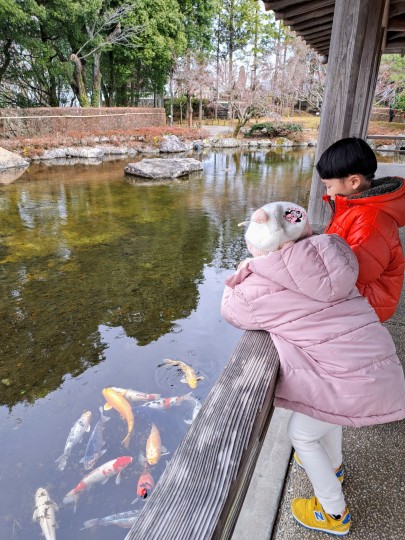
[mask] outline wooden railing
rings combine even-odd
[[[172,458],[136,522],[125,540],[182,540],[229,539],[235,526],[272,414],[274,394],[279,365],[279,357],[269,333],[260,331],[246,331],[223,372],[208,396],[199,413]]]

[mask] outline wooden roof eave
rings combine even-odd
[[[335,0],[263,0],[265,9],[274,11],[276,19],[280,20],[306,42],[318,54],[328,56],[332,30]],[[383,52],[387,54],[405,54],[404,32],[405,28],[405,0],[391,0],[389,6],[386,46]]]

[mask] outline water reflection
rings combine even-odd
[[[144,450],[151,423],[157,425],[169,454],[153,469],[155,482],[189,426],[184,422],[192,415],[192,405],[185,403],[166,411],[135,410],[135,435],[129,449],[133,461],[123,476],[122,485],[96,486],[80,499],[76,515],[61,500],[85,473],[78,462],[84,449],[76,448],[64,473],[58,472],[54,460],[61,455],[71,425],[88,409],[96,420],[104,402],[100,390],[109,385],[174,396],[189,392],[175,372],[159,367],[164,358],[176,358],[188,363],[204,378],[192,394],[203,402],[230,355],[241,333],[222,322],[218,311],[225,277],[246,254],[242,230],[236,226],[257,207],[272,200],[292,200],[306,206],[314,153],[310,151],[233,151],[199,153],[205,169],[202,173],[180,181],[154,185],[133,185],[123,177],[124,161],[102,163],[95,168],[84,164],[65,168],[38,164],[9,186],[0,188],[0,304],[3,326],[0,338],[0,432],[2,439],[0,537],[24,539],[39,537],[39,525],[31,522],[34,492],[42,484],[60,506],[58,539],[97,537],[101,540],[123,538],[126,532],[110,527],[78,533],[84,521],[131,509],[141,468],[137,456]],[[113,413],[106,427],[106,461],[126,453],[120,443],[125,435],[125,424]]]

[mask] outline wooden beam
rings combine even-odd
[[[329,52],[326,84],[324,93],[316,154],[316,162],[327,147],[341,138],[352,136],[365,137],[368,123],[381,55],[381,48],[383,36],[383,19],[385,0],[336,0]],[[309,205],[309,214],[312,222],[324,223],[328,220],[330,213],[320,197],[326,192],[314,168]]]
[[[305,40],[307,37],[313,40],[319,37],[327,36],[330,39],[331,32],[329,28],[321,30],[315,32],[312,29],[304,32],[300,32],[300,36]]]
[[[388,28],[387,26],[388,31],[405,31],[405,15],[400,15],[400,16],[389,18],[388,23]]]
[[[327,6],[322,9],[317,9],[313,11],[308,12],[299,16],[294,16],[290,13],[289,13],[282,17],[286,25],[295,25],[309,20],[318,19],[326,15],[333,15],[334,11],[334,0],[333,5]]]
[[[320,37],[315,40],[311,40],[311,46],[315,48],[318,47],[326,45],[329,45],[330,41],[330,36],[323,36],[325,37]]]
[[[328,25],[332,28],[333,19],[333,15],[328,15],[318,19],[310,20],[303,23],[293,25],[294,30],[298,32],[302,31],[309,28],[316,28],[321,26]]]
[[[300,2],[298,6],[282,10],[277,9],[277,12],[283,17],[299,17],[306,14],[311,13],[322,10],[324,8],[334,9],[335,0],[320,0],[318,1],[314,1]]]
[[[270,335],[262,331],[249,331],[244,334],[229,362],[205,401],[202,408],[173,456],[136,522],[125,540],[144,540],[149,538],[155,540],[230,539],[240,511],[271,416],[279,363],[278,355]]]
[[[271,5],[271,9],[274,11],[279,11],[292,8],[297,5],[301,5],[306,4],[311,2],[303,2],[299,0],[270,0],[272,1],[267,1],[266,3]]]
[[[396,17],[396,16],[405,14],[405,4],[402,0],[401,2],[395,5],[392,5],[392,1],[391,3],[389,13],[389,18],[391,18]]]
[[[401,39],[393,40],[392,41],[388,38],[387,40],[386,49],[401,49],[405,48],[405,39]]]

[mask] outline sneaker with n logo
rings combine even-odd
[[[291,506],[292,514],[297,522],[306,528],[323,532],[338,536],[344,536],[348,534],[351,526],[351,516],[346,507],[346,510],[343,516],[333,516],[325,512],[316,497],[312,497],[311,499],[299,498],[293,499]]]

